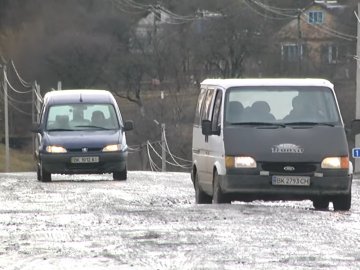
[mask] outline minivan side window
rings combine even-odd
[[[212,130],[215,131],[217,130],[221,123],[221,112],[222,96],[222,92],[221,90],[217,90],[215,99],[213,112],[212,119]]]

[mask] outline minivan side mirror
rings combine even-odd
[[[127,121],[125,121],[124,124],[123,130],[126,131],[128,131],[133,130],[134,126],[134,125],[133,121],[129,120]]]
[[[31,132],[36,133],[42,133],[42,129],[39,123],[33,123],[31,128]]]

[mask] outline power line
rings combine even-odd
[[[147,145],[146,143],[148,157],[151,170],[154,171],[160,171],[160,169],[153,160],[150,153],[149,146],[149,142],[147,142]]]
[[[246,2],[251,9],[251,6],[247,2],[253,3],[259,7],[265,10],[281,16],[293,18],[297,18],[300,14],[304,14],[304,15],[308,20],[309,16],[309,15],[304,12],[304,10],[297,9],[297,15],[292,15],[282,12],[285,11],[281,9],[273,6],[267,5],[263,3],[253,0],[245,0],[245,4]],[[356,36],[341,32],[337,30],[331,28],[323,24],[321,25],[317,25],[309,23],[309,21],[301,17],[301,20],[305,22],[315,28],[323,32],[333,36],[336,37],[346,40],[350,41],[356,39]],[[268,18],[268,15],[258,12],[259,13],[263,16],[267,18]]]
[[[308,19],[301,18],[301,20],[305,22],[309,25],[323,32],[331,35],[338,38],[350,41],[358,39],[357,38],[356,36],[344,33],[341,32],[326,26],[327,25],[321,24],[313,24],[308,21],[309,17],[306,13],[305,16]]]
[[[283,14],[278,12],[277,10],[275,13],[277,15],[281,15],[276,17],[269,15],[271,14],[264,13],[255,8],[251,3],[253,3],[253,1],[249,0],[244,0],[244,2],[252,11],[261,16],[267,19],[278,20],[289,20],[289,16],[290,18],[294,18],[297,16],[290,16],[289,14],[283,15]],[[254,2],[255,5],[259,7],[263,10],[264,10],[264,7],[260,5],[260,6]],[[266,9],[265,10],[266,12]]]
[[[34,90],[30,89],[32,90],[21,91],[17,90],[11,85],[9,81],[6,73],[4,73],[4,78],[6,82],[11,89],[13,91],[19,94],[25,94],[30,93]]]
[[[140,14],[144,12],[145,11],[137,9],[135,10],[137,11],[133,10],[126,9],[130,6],[125,6],[123,2],[116,0],[111,1],[115,4],[115,8],[124,13],[133,15],[134,14]]]
[[[175,167],[179,167],[184,169],[188,169],[192,167],[190,166],[183,165],[179,164],[175,159],[174,162],[172,162],[165,160],[166,163]],[[155,154],[159,159],[162,159],[161,153],[160,155],[159,153],[149,141],[147,141],[148,148],[149,146],[150,148]]]
[[[22,79],[18,72],[16,68],[13,60],[11,60],[11,63],[14,71],[22,85],[26,88],[30,88],[32,86],[31,83],[29,83]]]
[[[267,11],[272,12],[274,14],[279,15],[285,17],[293,18],[297,18],[298,11],[297,10],[296,14],[289,14],[279,11],[268,5],[266,5],[260,2],[256,1],[252,1],[253,3]]]
[[[302,18],[300,19],[305,22],[309,25],[318,30],[324,33],[337,38],[349,41],[353,41],[351,40],[356,39],[356,37],[352,38],[348,37],[346,37],[337,33],[333,31],[329,28],[330,29],[327,29],[318,25],[309,23],[308,21]]]
[[[18,107],[12,102],[15,102],[11,100],[13,99],[8,95],[7,96],[8,100],[8,104],[14,109],[20,113],[24,114],[25,115],[31,116],[33,114],[26,112]],[[1,98],[4,102],[5,101],[5,97],[3,93],[1,93]]]

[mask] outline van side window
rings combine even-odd
[[[196,125],[200,125],[200,118],[203,105],[207,91],[205,88],[202,88],[198,98],[196,110],[195,114],[194,123]]]
[[[221,90],[217,90],[215,99],[213,112],[212,119],[212,129],[213,131],[217,130],[221,123],[221,110],[222,96],[222,92]]]
[[[212,113],[211,109],[211,105],[215,91],[212,89],[208,89],[205,100],[204,99],[204,104],[201,111],[201,120],[210,120],[211,118],[211,113]]]

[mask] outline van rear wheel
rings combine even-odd
[[[196,172],[194,181],[195,195],[195,200],[197,204],[211,204],[212,202],[212,197],[207,194],[203,191],[202,190],[199,184],[198,175]]]
[[[213,204],[227,204],[231,203],[231,200],[222,192],[219,180],[219,176],[217,172],[214,173],[213,182],[213,201],[212,199]]]

